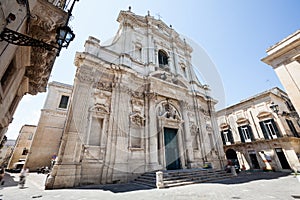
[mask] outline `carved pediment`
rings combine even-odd
[[[221,123],[220,128],[221,130],[225,130],[230,128],[229,124],[227,123]]]
[[[265,111],[261,111],[263,112],[260,112],[257,116],[259,119],[272,118],[272,113]]]
[[[236,123],[240,125],[243,124],[249,124],[249,120],[245,118],[241,117],[242,118],[238,118],[236,122]]]
[[[92,113],[93,112],[105,114],[109,114],[109,108],[99,104],[97,104],[95,105],[89,109]]]

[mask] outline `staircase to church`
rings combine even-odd
[[[232,173],[227,173],[223,170],[203,169],[184,169],[180,170],[172,170],[162,171],[163,173],[163,180],[164,188],[166,188],[186,185],[198,183],[208,182],[225,179],[234,177]],[[152,188],[156,188],[156,172],[148,172],[141,175],[133,181],[133,183],[138,184],[144,185]]]

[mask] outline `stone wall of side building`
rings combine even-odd
[[[285,92],[278,88],[273,89],[263,92],[217,112],[218,119],[219,131],[223,141],[224,149],[227,159],[232,161],[236,164],[243,170],[273,170],[278,171],[300,169],[299,158],[300,160],[300,130],[299,117]],[[278,105],[278,113],[272,110],[273,105]]]
[[[38,168],[45,167],[51,168],[53,163],[58,153],[62,135],[65,124],[67,114],[67,110],[70,102],[72,90],[72,86],[65,84],[57,82],[50,82],[48,85],[48,92],[43,109],[42,109],[39,121],[37,127],[26,162],[26,166],[33,171],[37,170]]]
[[[23,125],[21,129],[20,130],[18,137],[16,141],[14,149],[9,161],[7,168],[8,169],[14,169],[18,168],[19,169],[23,168],[28,155],[31,150],[30,147],[37,127],[34,125]]]
[[[285,89],[299,115],[300,115],[300,30],[299,30],[284,39],[266,50],[267,56],[261,60],[271,66],[272,66]]]

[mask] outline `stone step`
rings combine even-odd
[[[194,180],[187,180],[185,181],[179,180],[176,182],[168,182],[170,183],[166,182],[166,184],[164,181],[164,186],[167,188],[181,186],[192,184],[194,184],[208,182],[216,180],[221,180],[225,179],[232,178],[232,176],[228,177],[229,176],[223,176],[225,177],[213,178],[209,178],[201,180],[202,179]]]
[[[233,175],[229,175],[223,174],[224,175],[212,176],[189,176],[181,177],[183,176],[179,177],[174,177],[171,179],[164,179],[164,183],[180,182],[189,181],[194,181],[198,180],[201,181],[214,179],[215,181],[216,179],[231,178],[232,176]]]
[[[130,182],[134,184],[146,186],[152,188],[156,188],[156,183],[150,183],[138,180],[133,180],[135,181]]]
[[[165,187],[172,187],[191,184],[207,182],[217,180],[232,178],[234,176],[230,173],[226,173],[225,171],[221,170],[216,170],[208,169],[210,170],[202,169],[184,169],[180,170],[174,170],[162,171],[163,173],[163,182]],[[135,184],[140,184],[148,186],[154,188],[156,187],[156,172],[148,172],[141,175],[132,182]]]

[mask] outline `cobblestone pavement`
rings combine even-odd
[[[272,199],[281,200],[300,199],[300,182],[292,175],[288,173],[274,172],[242,172],[235,178],[209,183],[205,183],[189,185],[166,189],[151,189],[140,185],[128,184],[122,184],[90,186],[84,186],[79,188],[73,189],[45,190],[43,184],[47,175],[32,173],[27,177],[24,189],[19,189],[18,184],[18,174],[9,173],[5,174],[5,182],[0,191],[0,200],[25,200],[29,199],[44,200],[53,200],[57,199],[70,200],[94,200],[99,199],[103,200],[107,199],[111,200],[115,199],[130,200],[170,199],[179,200],[184,199],[195,200],[231,200],[235,199],[250,200],[265,200]]]

